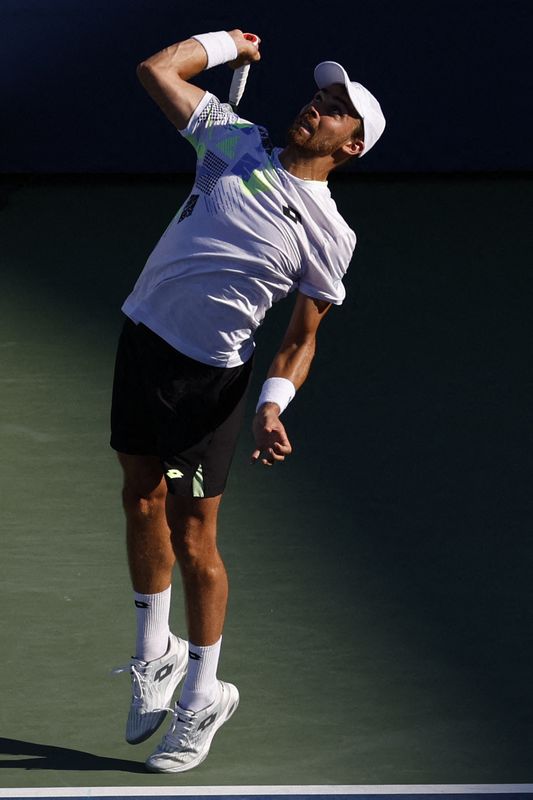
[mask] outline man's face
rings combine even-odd
[[[311,101],[300,112],[288,130],[288,140],[289,144],[304,150],[310,155],[322,156],[331,154],[352,138],[359,118],[349,99],[346,89],[342,84],[334,84],[317,92]],[[355,138],[362,138],[362,133],[358,133]]]

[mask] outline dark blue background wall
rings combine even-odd
[[[312,69],[320,59],[339,60],[380,98],[389,123],[382,143],[356,166],[362,171],[426,171],[529,170],[533,167],[531,109],[533,90],[528,42],[533,18],[532,0],[449,0],[445,3],[417,0],[368,0],[364,3],[337,1],[265,4],[249,1],[186,3],[161,0],[1,0],[0,23],[4,41],[1,54],[2,138],[0,169],[5,172],[173,172],[192,168],[192,155],[136,82],[135,67],[139,61],[166,45],[197,32],[238,27],[258,33],[263,38],[263,60],[253,71],[240,113],[267,125],[280,145],[287,124],[313,91]],[[200,84],[224,96],[231,78],[228,68],[220,67],[200,77]]]

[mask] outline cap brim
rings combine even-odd
[[[357,116],[364,120],[364,116],[357,107],[355,95],[353,91],[350,79],[345,69],[339,63],[331,61],[327,61],[319,63],[314,71],[314,78],[317,86],[321,89],[336,83],[344,85],[354,110]]]

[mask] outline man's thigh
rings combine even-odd
[[[117,452],[118,459],[123,471],[124,479],[124,489],[139,497],[161,496],[163,500],[166,496],[166,482],[164,478],[163,469],[160,459],[156,456],[135,455]]]

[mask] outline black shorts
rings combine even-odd
[[[127,318],[120,337],[116,359],[111,412],[111,448],[126,454],[158,456],[162,463],[169,491],[180,496],[211,497],[221,494],[225,487],[245,409],[245,403],[252,367],[252,358],[243,365],[232,368],[213,367],[194,360],[179,352],[142,324],[137,325]]]

